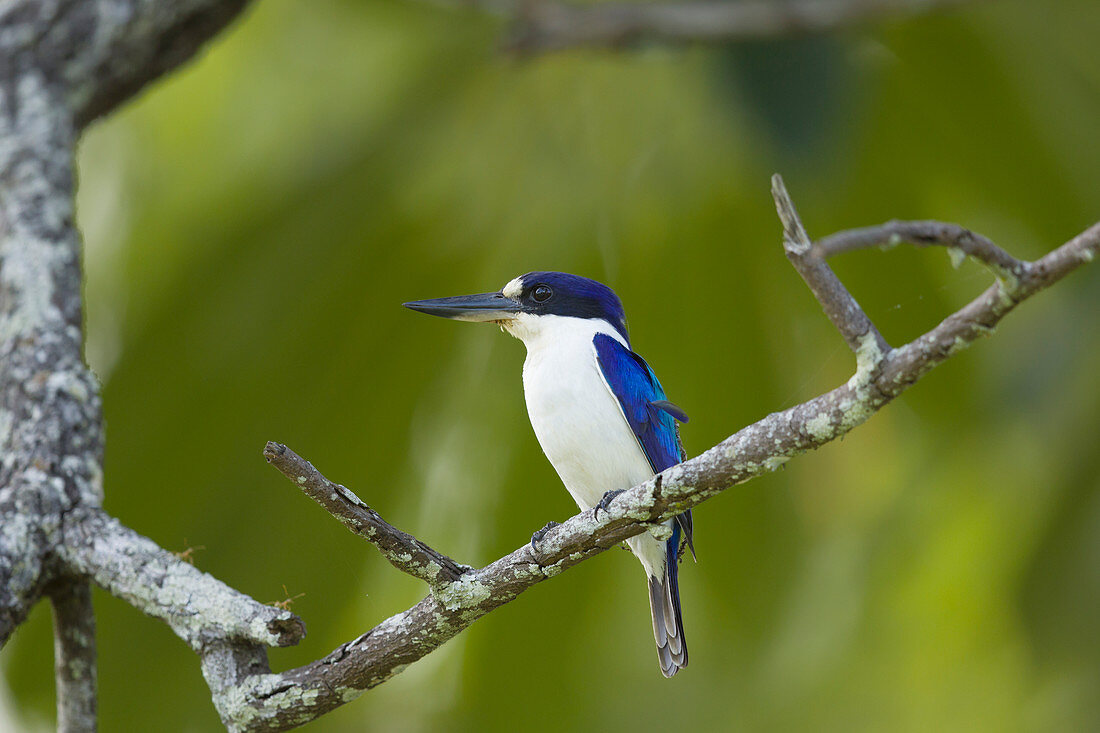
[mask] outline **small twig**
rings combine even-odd
[[[986,237],[955,224],[933,221],[892,221],[881,225],[842,231],[811,243],[805,232],[779,175],[773,176],[773,194],[784,229],[785,251],[847,343],[860,345],[862,328],[875,335],[878,347],[870,350],[856,351],[881,362],[881,372],[870,384],[890,399],[937,365],[981,337],[989,335],[1001,318],[1027,297],[1057,281],[1078,266],[1092,261],[1100,251],[1100,224],[1095,225],[1034,263],[1017,259]],[[995,283],[971,303],[946,318],[932,330],[903,346],[891,350],[863,311],[825,263],[827,256],[877,247],[889,248],[904,242],[917,247],[945,246],[955,261],[967,255],[986,267],[997,278]]]
[[[442,592],[464,574],[468,569],[414,537],[388,524],[378,514],[346,487],[329,481],[309,462],[284,445],[269,441],[263,451],[264,458],[307,495],[319,504],[353,532],[375,545],[386,559],[397,569],[427,583],[433,595]]]
[[[979,338],[990,335],[999,321],[1019,303],[1058,281],[1077,268],[1096,259],[1100,254],[1100,222],[1096,224],[1035,262],[1021,262],[1022,274],[1014,284],[1002,278],[971,302],[945,319],[930,331],[901,348],[897,348],[883,367],[880,382],[887,387],[908,386],[931,369]]]
[[[891,221],[882,225],[850,230],[824,237],[812,246],[818,257],[826,258],[837,254],[876,247],[890,247],[903,243],[921,247],[937,245],[947,247],[954,258],[956,252],[971,257],[988,268],[995,276],[1012,283],[1027,275],[1028,264],[1012,256],[985,237],[958,225],[934,221]]]

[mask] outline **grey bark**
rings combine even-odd
[[[48,592],[52,605],[55,634],[55,675],[57,686],[57,730],[62,731],[79,731],[94,728],[97,720],[95,621],[91,600],[91,590],[88,583],[74,580],[59,580]]]

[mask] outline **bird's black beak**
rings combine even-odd
[[[424,313],[456,320],[483,322],[505,321],[526,310],[522,304],[505,296],[501,292],[489,293],[424,300],[403,303],[406,308]]]

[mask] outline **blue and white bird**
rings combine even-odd
[[[456,320],[496,323],[525,344],[527,353],[523,368],[523,385],[529,417],[541,447],[581,510],[606,505],[616,494],[645,481],[684,458],[676,421],[687,422],[687,415],[668,400],[655,374],[643,359],[631,350],[622,303],[610,288],[594,280],[558,272],[532,272],[511,280],[500,292],[417,301],[404,304],[412,310]],[[684,636],[678,584],[678,561],[683,546],[692,547],[692,522],[690,510],[666,522],[672,536],[664,542],[645,532],[626,541],[647,574],[652,620],[661,671],[668,678],[687,665],[688,653]]]

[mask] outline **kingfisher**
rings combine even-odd
[[[509,281],[499,292],[416,301],[403,304],[412,310],[454,320],[495,323],[525,344],[527,353],[522,372],[525,399],[530,421],[541,448],[581,510],[605,511],[615,496],[685,459],[676,421],[687,423],[687,415],[669,400],[651,367],[631,349],[623,306],[614,291],[595,280],[560,272],[531,272]],[[665,522],[670,533],[664,541],[646,531],[625,541],[647,574],[653,630],[662,674],[670,678],[688,664],[678,584],[678,562],[685,546],[694,554],[691,512],[687,511]],[[535,545],[555,523],[551,523],[531,537]]]

